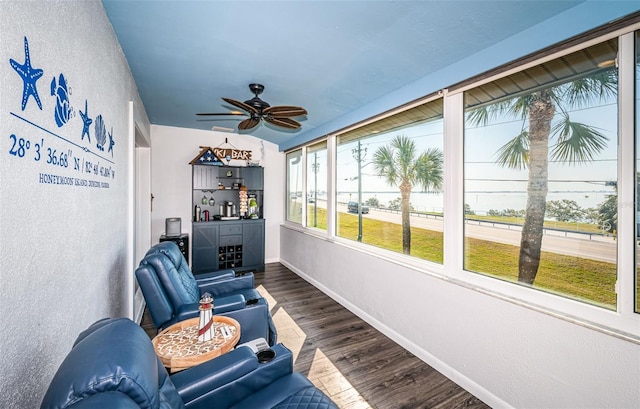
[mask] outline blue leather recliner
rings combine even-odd
[[[53,377],[41,405],[41,409],[66,408],[72,409],[93,408],[139,408],[162,409],[202,408],[211,409],[260,409],[264,408],[289,409],[338,409],[336,405],[304,376],[292,371],[293,362],[291,352],[280,344],[273,347],[275,358],[268,363],[259,363],[256,355],[249,347],[239,347],[221,356],[175,374],[169,375],[156,355],[150,339],[140,326],[126,318],[111,318],[96,322],[81,334]]]
[[[175,243],[168,241],[154,245],[146,254],[135,273],[155,326],[159,329],[165,328],[176,322],[199,316],[199,300],[206,291],[214,296],[214,314],[232,317],[240,323],[242,330],[240,342],[244,342],[258,338],[265,338],[271,346],[277,342],[277,332],[267,302],[254,287],[254,277],[251,272],[236,276],[233,270],[227,270],[198,275],[197,280],[193,275],[184,257]]]

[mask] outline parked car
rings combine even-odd
[[[358,203],[353,201],[348,203],[348,209],[347,209],[349,213],[358,213]],[[361,212],[364,214],[369,213],[369,207],[363,204],[361,206]]]

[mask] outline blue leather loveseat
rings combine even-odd
[[[276,357],[265,363],[259,363],[256,355],[250,348],[241,346],[223,355],[194,367],[172,375],[168,374],[155,353],[150,339],[141,327],[127,318],[99,320],[80,334],[74,345],[54,376],[44,397],[41,408],[125,408],[178,409],[186,408],[229,409],[259,409],[263,408],[294,409],[337,409],[336,405],[304,376],[292,371],[292,353],[280,343],[272,347]]]

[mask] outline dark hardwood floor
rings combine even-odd
[[[266,271],[255,273],[257,289],[268,299],[281,342],[294,352],[294,370],[301,372],[332,398],[343,409],[374,408],[378,409],[421,408],[489,408],[484,403],[381,333],[279,263],[267,264]],[[145,314],[142,325],[152,337],[156,332],[149,316]]]

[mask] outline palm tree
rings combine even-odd
[[[373,163],[378,176],[385,179],[389,186],[398,186],[401,194],[401,205],[403,250],[403,254],[410,254],[411,242],[410,219],[410,197],[412,189],[415,185],[420,185],[425,190],[439,190],[442,186],[442,180],[443,156],[442,151],[436,148],[430,148],[418,156],[414,141],[403,135],[398,135],[392,139],[388,145],[380,147],[374,154]]]
[[[546,200],[548,189],[548,164],[549,158],[571,164],[587,162],[593,160],[594,156],[605,148],[608,138],[591,126],[571,121],[568,111],[573,108],[582,108],[590,105],[594,102],[606,100],[617,94],[617,69],[606,69],[595,74],[521,96],[517,96],[501,102],[470,111],[468,118],[472,124],[485,125],[492,119],[504,115],[519,117],[524,121],[521,132],[499,149],[497,163],[502,166],[517,169],[528,169],[527,201],[520,245],[518,281],[531,286],[536,277],[540,261],[544,217],[546,209]]]

